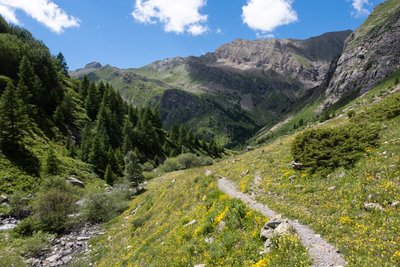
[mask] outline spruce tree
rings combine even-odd
[[[45,163],[45,173],[49,175],[55,175],[59,174],[59,161],[56,156],[55,153],[54,149],[52,145],[50,145],[48,150],[47,153]]]
[[[125,167],[124,176],[131,185],[133,188],[137,188],[140,184],[140,183],[144,181],[144,176],[143,176],[141,167],[138,160],[137,156],[133,151],[129,151],[125,157],[124,159],[125,163]]]
[[[88,117],[93,121],[95,120],[99,109],[99,105],[98,92],[95,84],[93,83],[91,83],[88,93],[85,100],[85,106]]]
[[[57,54],[56,60],[57,58],[57,64],[59,69],[65,76],[69,77],[68,69],[69,69],[66,61],[64,56],[61,52]]]
[[[81,88],[80,92],[82,97],[84,97],[81,99],[85,99],[88,93],[90,86],[90,82],[87,76],[85,75],[82,81]]]
[[[39,93],[40,89],[37,80],[38,79],[34,72],[33,68],[28,58],[24,56],[21,61],[19,68],[18,77],[17,93],[24,103],[27,112],[30,117],[34,118],[37,114],[36,105],[39,103],[36,103],[35,98],[38,98]]]
[[[2,145],[5,146],[12,145],[10,146],[19,145],[22,140],[29,121],[24,107],[23,102],[16,93],[16,89],[11,80],[7,85],[7,86],[0,99],[0,137]]]
[[[129,119],[130,118],[126,118],[124,124],[122,134],[123,132],[123,139],[122,146],[122,150],[124,154],[127,154],[129,151],[134,149],[133,138],[134,134],[134,130],[132,124]]]
[[[79,152],[80,159],[86,162],[90,161],[89,160],[89,156],[91,148],[92,140],[92,129],[90,123],[87,123],[83,129],[81,133],[81,139],[80,154]]]
[[[105,175],[104,174],[104,179],[106,182],[108,184],[112,186],[114,184],[114,180],[115,180],[114,174],[110,165],[108,164],[106,168]]]
[[[91,149],[89,155],[89,162],[94,165],[95,169],[96,172],[100,175],[104,175],[106,165],[108,164],[107,152],[108,152],[109,145],[109,141],[107,136],[105,127],[103,125],[99,125],[99,127],[96,127],[94,133],[94,137],[92,142]]]

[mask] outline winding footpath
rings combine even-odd
[[[313,266],[317,267],[340,266],[345,266],[346,263],[342,256],[333,245],[330,244],[322,238],[307,226],[300,223],[296,220],[289,220],[289,223],[293,226],[300,238],[303,244],[307,249],[313,261]],[[278,217],[278,214],[267,206],[257,202],[250,196],[239,191],[233,182],[229,181],[226,177],[221,177],[218,181],[218,186],[221,191],[230,196],[241,200],[247,204],[250,208],[259,212],[269,218],[273,218]]]

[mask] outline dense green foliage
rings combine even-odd
[[[334,128],[329,128],[313,129],[307,130],[298,135],[292,144],[292,155],[295,161],[302,163],[305,167],[310,168],[314,171],[318,170],[329,171],[339,167],[352,167],[359,158],[370,148],[377,146],[379,140],[378,130],[376,126],[372,125],[351,123],[351,124]]]

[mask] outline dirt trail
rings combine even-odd
[[[346,264],[342,256],[333,245],[330,244],[322,238],[307,226],[300,223],[296,220],[288,220],[293,225],[303,244],[307,249],[313,261],[313,266],[317,267],[338,266],[345,266]],[[258,211],[268,218],[273,218],[278,216],[278,214],[267,206],[257,202],[250,196],[239,191],[234,184],[225,177],[221,177],[218,181],[218,187],[223,192],[234,198],[240,199],[247,204],[250,208]]]

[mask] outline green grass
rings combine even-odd
[[[299,266],[309,266],[310,262],[305,249],[300,245],[297,236],[282,237],[282,242],[277,241],[270,254],[259,256],[263,244],[258,234],[267,219],[260,214],[250,210],[240,200],[232,199],[218,191],[215,178],[203,176],[205,169],[193,169],[191,170],[171,173],[150,182],[145,193],[136,197],[132,202],[129,210],[108,224],[106,235],[91,241],[92,248],[91,259],[98,266],[192,266],[196,264],[207,264],[207,266],[251,266],[258,263],[274,261],[278,258],[282,258],[293,247],[293,261]],[[193,220],[197,221],[191,225],[186,225]]]
[[[357,114],[351,121],[377,124],[380,129],[379,147],[375,148],[367,148],[362,157],[352,168],[337,168],[327,176],[311,173],[306,170],[298,171],[293,170],[290,163],[293,159],[290,152],[290,148],[296,134],[282,137],[267,145],[256,150],[222,162],[212,167],[215,173],[229,177],[237,183],[243,192],[250,192],[254,189],[253,180],[257,171],[263,177],[261,185],[259,200],[287,216],[301,221],[309,225],[329,241],[336,245],[344,255],[350,266],[398,266],[400,262],[400,216],[399,207],[392,207],[392,203],[400,200],[400,116],[399,106],[400,93],[393,93],[393,77],[391,77],[367,94],[349,104],[339,112],[337,117],[324,123],[314,126],[314,128],[337,128],[350,123],[346,113],[350,107]],[[363,208],[364,202],[377,203],[383,207],[382,211],[376,210],[368,211]]]

